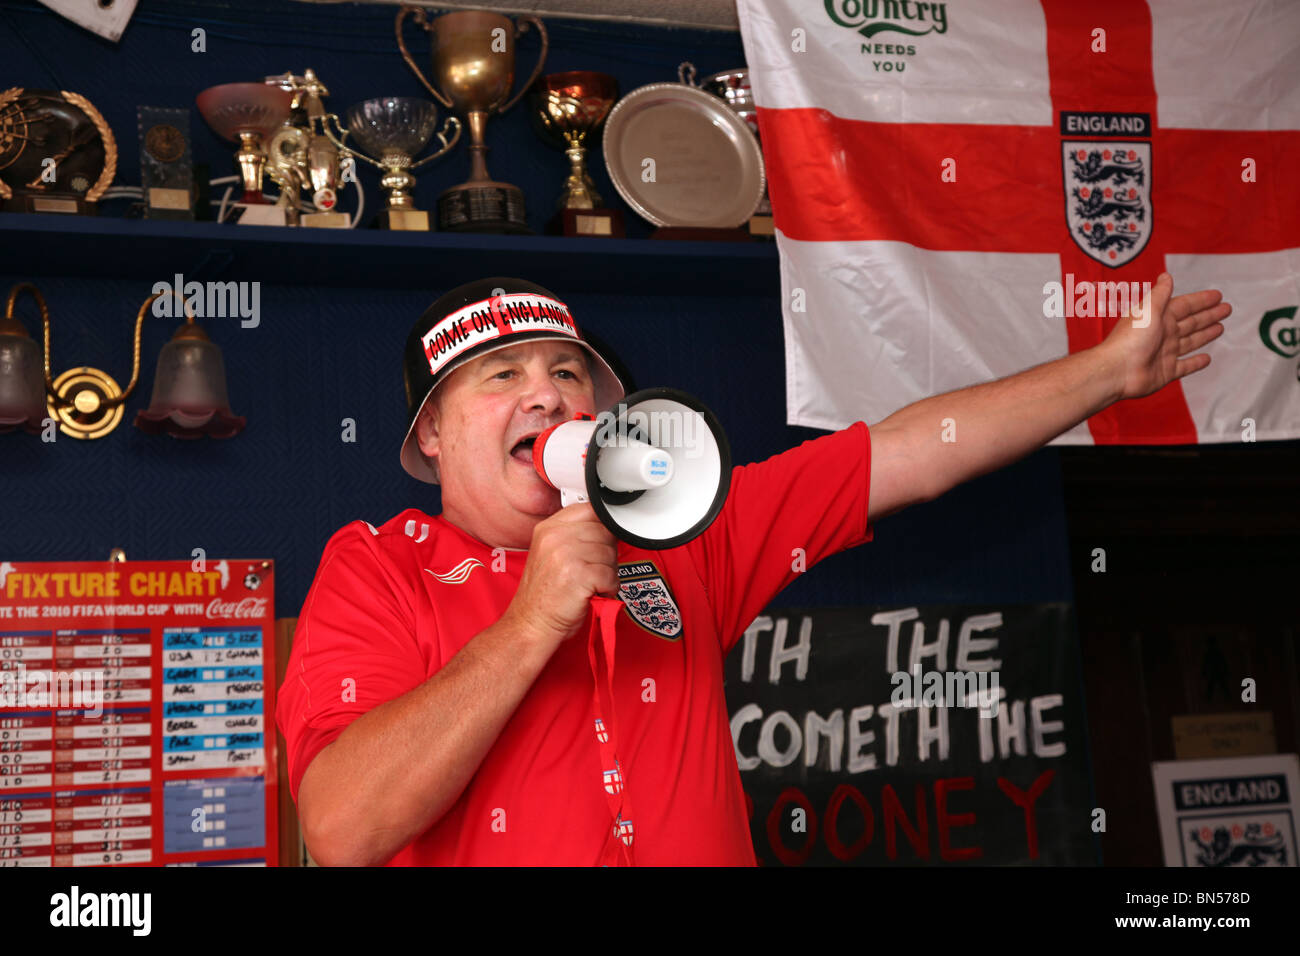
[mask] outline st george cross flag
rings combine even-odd
[[[835,429],[860,419],[874,423],[915,400],[1010,374],[1098,344],[1163,270],[1173,274],[1176,294],[1214,287],[1234,306],[1222,336],[1206,347],[1212,364],[1144,399],[1120,402],[1056,439],[1059,444],[1174,444],[1300,438],[1300,4],[1291,0],[949,0],[737,0],[767,170],[781,260],[789,424]]]

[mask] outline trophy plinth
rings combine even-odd
[[[470,130],[470,179],[443,192],[438,201],[439,228],[446,231],[530,234],[525,219],[524,194],[517,186],[492,180],[487,171],[485,134],[487,119],[494,113],[505,113],[537,79],[548,52],[548,39],[542,20],[532,15],[520,16],[517,23],[499,14],[480,11],[459,11],[428,20],[423,9],[402,6],[395,21],[396,39],[404,60],[437,102],[463,116]],[[409,15],[431,35],[433,74],[438,83],[430,83],[418,67],[404,44],[402,26]],[[518,93],[510,97],[514,76],[516,38],[532,26],[542,39],[538,62]]]
[[[550,146],[564,151],[570,165],[569,172],[556,204],[556,215],[548,222],[547,233],[569,236],[597,236],[620,237],[625,234],[621,210],[606,209],[587,169],[586,156],[588,145],[602,126],[617,97],[617,84],[611,75],[590,71],[572,71],[545,76],[534,84],[530,97],[533,126],[540,138]]]
[[[439,228],[445,231],[483,233],[532,234],[525,221],[524,195],[521,189],[510,184],[487,180],[467,182],[444,191],[438,198]]]
[[[445,154],[459,139],[461,128],[459,120],[449,116],[437,134],[442,147],[419,161],[413,158],[423,151],[435,134],[437,123],[436,107],[425,100],[405,97],[379,97],[353,105],[346,113],[346,129],[362,148],[380,158],[376,159],[354,149],[355,155],[383,171],[380,185],[387,195],[386,207],[373,224],[379,228],[403,231],[430,231],[428,213],[415,208],[413,196],[416,180],[412,171]]]
[[[288,226],[292,224],[286,208],[278,204],[271,204],[264,201],[253,203],[242,202],[231,204],[231,209],[228,215],[228,221],[237,223],[241,225],[257,225]]]

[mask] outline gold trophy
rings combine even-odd
[[[585,155],[589,142],[600,128],[617,98],[617,83],[611,75],[590,71],[573,71],[547,75],[534,84],[530,98],[533,109],[531,114],[537,134],[551,146],[564,150],[570,164],[570,171],[557,204],[557,213],[548,225],[548,232],[571,236],[621,236],[625,234],[621,211],[606,208],[586,168]]]
[[[395,20],[396,39],[404,60],[434,98],[444,106],[464,115],[469,129],[471,169],[470,180],[444,191],[438,199],[439,228],[445,231],[529,234],[525,219],[523,191],[513,185],[491,180],[486,169],[485,129],[490,114],[506,112],[534,82],[541,71],[550,44],[542,20],[532,15],[519,16],[518,24],[499,14],[477,11],[462,11],[445,14],[429,21],[421,8],[402,6]],[[513,85],[516,37],[532,25],[541,38],[541,50],[536,67],[514,98],[508,96]],[[402,30],[405,17],[410,16],[431,35],[433,72],[438,81],[437,87],[429,82],[415,63],[405,45]]]
[[[291,117],[271,138],[267,146],[268,174],[281,188],[281,205],[286,208],[289,224],[322,228],[349,228],[351,217],[337,210],[338,194],[342,180],[341,167],[348,154],[339,137],[345,136],[337,116],[326,111],[322,98],[329,95],[328,90],[311,68],[301,76],[288,73],[266,77],[264,83],[291,93]],[[298,207],[303,190],[310,194],[315,212],[300,212]]]

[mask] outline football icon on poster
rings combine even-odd
[[[255,573],[248,573],[244,579],[244,584],[247,589],[252,590],[257,590],[260,586],[262,582],[260,576]]]

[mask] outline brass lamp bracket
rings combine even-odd
[[[94,439],[103,437],[113,431],[122,420],[124,413],[121,388],[110,375],[97,369],[86,367],[68,369],[53,381],[54,397],[47,397],[47,405],[51,417],[57,421],[61,432],[77,439]]]

